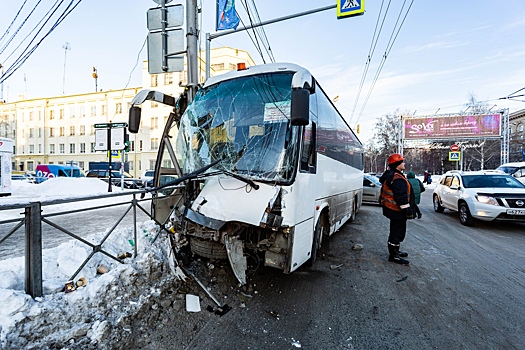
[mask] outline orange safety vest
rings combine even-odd
[[[394,195],[391,189],[390,189],[385,181],[382,185],[381,192],[381,205],[395,211],[401,211],[400,206],[395,202]],[[402,175],[396,172],[394,175],[392,182],[396,180],[396,178],[400,178],[404,180],[407,184],[407,193],[409,201],[410,199],[410,184],[406,178]]]

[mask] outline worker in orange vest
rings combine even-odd
[[[408,253],[400,251],[400,245],[403,241],[406,234],[407,220],[415,218],[416,211],[418,212],[412,187],[402,172],[405,168],[404,158],[401,154],[395,153],[388,158],[388,164],[389,170],[385,171],[379,180],[382,184],[381,193],[381,203],[383,210],[383,215],[390,219],[390,230],[388,240],[389,261],[404,265],[409,265],[409,261],[403,258],[408,257]]]

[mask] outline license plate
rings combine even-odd
[[[525,215],[525,210],[519,210],[511,209],[507,209],[506,213],[509,215]]]

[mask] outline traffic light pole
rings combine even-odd
[[[197,90],[198,82],[198,39],[199,31],[197,27],[197,0],[186,0],[187,31],[187,71],[188,103],[192,102]]]
[[[111,136],[112,124],[110,120],[109,125],[107,129],[107,150],[109,158],[108,167],[109,176],[108,185],[108,192],[112,192],[112,150],[111,144],[112,146],[111,140]]]

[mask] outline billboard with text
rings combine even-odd
[[[403,118],[403,135],[404,139],[445,139],[450,138],[452,139],[474,137],[497,137],[501,136],[501,114],[489,114],[485,115],[457,116],[432,116],[412,118]]]

